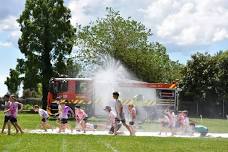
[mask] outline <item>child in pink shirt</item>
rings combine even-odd
[[[9,112],[10,116],[10,121],[15,127],[16,125],[17,130],[18,129],[22,134],[23,132],[20,126],[17,122],[17,118],[19,106],[20,106],[20,111],[22,110],[23,106],[24,105],[16,101],[16,99],[14,95],[11,95],[10,98],[10,102],[9,109],[6,110],[5,113]],[[10,134],[10,126],[9,129],[8,134]]]
[[[76,121],[79,125],[81,129],[82,129],[85,134],[86,131],[86,122],[88,118],[88,117],[84,110],[79,107],[81,106],[78,105],[76,106],[75,107],[75,117]]]

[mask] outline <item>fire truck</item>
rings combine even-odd
[[[120,99],[123,105],[133,104],[139,109],[143,109],[149,112],[154,110],[152,109],[157,109],[161,108],[168,107],[175,110],[177,105],[176,104],[176,83],[167,84],[169,83],[149,83],[140,81],[130,80],[123,80],[115,82],[107,82],[100,80],[98,81],[91,78],[54,78],[50,80],[48,96],[47,101],[47,107],[49,114],[54,115],[58,112],[58,104],[59,100],[65,100],[66,104],[70,106],[73,110],[75,105],[79,105],[84,108],[88,115],[99,115],[101,110],[102,111],[105,105],[112,105],[111,98],[112,100],[112,92],[117,90],[120,94]]]

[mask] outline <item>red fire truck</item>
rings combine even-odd
[[[102,101],[106,101],[112,98],[112,91],[116,91],[120,92],[120,98],[123,104],[126,105],[131,103],[139,107],[149,108],[150,107],[170,107],[175,109],[176,105],[176,83],[169,84],[165,83],[148,83],[140,81],[128,80],[123,80],[116,82],[103,82],[102,80],[98,81],[94,80],[90,78],[54,78],[50,80],[50,84],[48,96],[48,105],[47,110],[48,108],[50,114],[55,114],[58,110],[58,100],[65,100],[68,105],[73,109],[76,104],[82,106],[86,110],[89,115],[93,115],[96,114],[96,109],[103,108]],[[108,102],[104,104],[109,104]]]

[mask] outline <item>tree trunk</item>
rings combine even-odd
[[[43,75],[42,82],[42,96],[43,94],[42,101],[42,108],[45,109],[47,108],[47,98],[49,87],[49,81],[52,76],[53,71],[51,62],[51,58],[50,54],[51,50],[49,46],[49,44],[48,46],[46,42],[45,48],[47,48],[43,51],[42,56],[42,77]]]

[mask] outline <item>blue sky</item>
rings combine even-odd
[[[201,1],[197,0],[123,0],[65,0],[65,5],[71,9],[72,13],[72,23],[75,24],[77,23],[85,25],[99,17],[104,17],[105,13],[105,7],[112,7],[116,10],[120,11],[120,14],[125,17],[131,16],[134,19],[141,22],[151,29],[154,34],[151,40],[160,42],[165,45],[172,60],[179,60],[179,62],[185,64],[192,54],[197,52],[207,52],[214,54],[219,51],[228,49],[228,0],[205,0]],[[18,48],[17,43],[20,33],[16,20],[24,9],[25,0],[1,0],[0,11],[0,54],[1,58],[0,71],[0,96],[4,95],[7,91],[7,89],[4,83],[9,73],[9,68],[15,68],[16,64],[16,59],[23,57]]]

